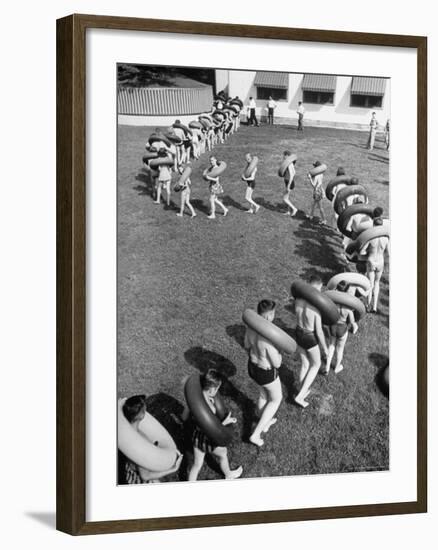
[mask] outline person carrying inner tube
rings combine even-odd
[[[284,178],[285,184],[285,192],[283,196],[283,201],[287,206],[287,210],[283,215],[289,215],[294,217],[298,211],[298,210],[291,201],[290,196],[291,191],[295,188],[295,170],[296,160],[288,165]],[[283,160],[290,156],[291,156],[291,152],[287,150],[283,152]]]
[[[322,225],[326,225],[326,220],[322,204],[325,194],[323,186],[323,173],[313,176],[312,177],[309,172],[308,177],[313,189],[312,200],[313,198],[310,214],[305,217],[309,219],[313,220],[315,208],[318,208],[321,218],[319,223]],[[322,165],[320,161],[317,161],[312,164],[315,168]]]
[[[209,172],[219,164],[215,156],[210,156],[210,167],[205,170],[204,173],[206,178],[209,182],[210,198],[210,215],[207,217],[210,219],[215,219],[216,203],[220,206],[223,211],[223,215],[225,216],[228,214],[228,210],[223,203],[219,200],[218,195],[223,193],[223,188],[219,181],[219,176],[215,177],[209,176]]]
[[[325,369],[322,371],[324,375],[328,375],[331,367],[331,363],[336,350],[336,362],[334,370],[335,374],[340,373],[343,369],[342,361],[345,347],[348,336],[348,329],[351,325],[353,334],[357,333],[358,326],[355,320],[353,311],[347,307],[338,306],[340,317],[337,323],[329,327],[329,343]],[[340,281],[336,288],[337,291],[344,292],[348,292],[349,288],[349,284],[345,281]]]
[[[158,482],[162,478],[175,472],[179,469],[183,456],[179,452],[177,459],[173,467],[168,470],[160,472],[153,472],[141,467],[126,459],[124,471],[125,479],[128,484],[149,483]],[[124,416],[136,431],[140,431],[138,427],[140,423],[144,418],[146,413],[146,395],[136,395],[128,398],[119,400],[119,406],[122,406],[122,411]]]
[[[248,327],[245,334],[244,346],[248,353],[248,374],[256,383],[259,387],[259,395],[257,403],[257,409],[260,415],[257,425],[249,439],[250,442],[260,447],[265,443],[261,437],[261,433],[267,433],[269,429],[278,420],[274,417],[282,401],[282,390],[278,370],[281,365],[282,358],[280,353],[274,345]],[[276,305],[274,301],[265,299],[259,302],[257,309],[257,313],[267,320],[272,322],[274,318]]]
[[[379,206],[373,210],[372,220],[368,216],[364,216],[365,219],[360,224],[366,224],[366,227],[362,228],[365,229],[373,227],[375,219],[382,217],[383,213],[383,209]],[[364,251],[358,255],[356,266],[357,271],[362,274],[367,274],[367,253],[368,252]],[[354,230],[354,227],[351,228]]]
[[[243,469],[241,465],[237,469],[231,470],[228,457],[227,447],[216,446],[214,442],[196,425],[192,435],[194,462],[189,472],[188,477],[188,481],[196,481],[203,465],[206,453],[212,454],[218,459],[220,468],[226,479],[234,479],[238,478],[242,475]],[[222,383],[221,375],[214,369],[210,369],[200,377],[200,382],[203,396],[208,406],[215,415],[216,411],[214,399]],[[236,423],[236,419],[229,413],[221,423],[225,426]]]
[[[255,178],[257,171],[257,166],[255,166],[251,174],[247,177],[244,175],[242,175],[242,179],[247,183],[247,186],[245,196],[245,200],[249,203],[250,207],[246,212],[251,214],[253,213],[257,213],[261,206],[255,202],[252,197],[256,182],[255,183]],[[245,154],[245,159],[248,164],[249,165],[254,157],[249,153]]]
[[[378,313],[377,309],[380,287],[380,282],[384,269],[384,254],[386,249],[388,256],[390,252],[389,239],[390,238],[383,236],[369,240],[362,250],[362,254],[366,254],[367,260],[366,266],[367,274],[371,284],[371,290],[368,295],[367,308],[370,313]],[[378,227],[383,225],[383,218],[376,218],[374,221],[374,227]]]
[[[310,404],[305,400],[310,392],[310,388],[321,366],[321,356],[320,345],[325,358],[328,354],[328,350],[323,332],[320,312],[313,306],[303,298],[297,298],[294,304],[294,308],[297,319],[296,336],[296,340],[301,361],[301,366],[299,378],[301,386],[299,392],[294,399],[297,404],[304,408]],[[309,279],[309,284],[314,287],[317,291],[321,291],[322,285],[322,281],[320,277],[315,275]]]
[[[158,168],[158,173],[156,197],[155,204],[160,204],[162,190],[166,191],[166,203],[169,208],[170,204],[170,190],[171,176],[171,172],[169,167],[161,164]],[[158,156],[164,158],[168,156],[166,149],[163,148],[158,151]]]

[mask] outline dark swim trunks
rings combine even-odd
[[[309,350],[313,348],[318,345],[316,337],[313,331],[310,331],[297,326],[295,335],[296,337],[296,341],[299,346],[305,350]]]
[[[253,189],[255,188],[255,184],[256,184],[255,180],[247,180],[247,183],[248,187],[252,188]]]
[[[196,425],[193,430],[192,437],[192,443],[196,448],[205,453],[211,453],[218,446]]]
[[[338,338],[342,338],[347,332],[348,331],[348,327],[346,323],[339,323],[337,324],[331,325],[329,328],[330,334],[334,337]]]
[[[289,188],[289,190],[293,190],[295,187],[295,178],[293,178],[292,182],[289,187],[289,177],[288,179],[287,175],[284,180],[285,184],[286,190]]]
[[[251,378],[260,386],[264,386],[271,383],[278,377],[278,373],[276,368],[264,369],[255,364],[249,358],[248,363],[248,373]]]

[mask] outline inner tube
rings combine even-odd
[[[203,117],[199,117],[199,121],[201,124],[204,130],[208,130],[212,125],[211,121],[208,119]]]
[[[328,297],[311,285],[303,281],[296,281],[292,283],[291,290],[291,294],[296,298],[301,298],[307,301],[318,310],[321,315],[322,323],[326,325],[334,325],[339,319],[340,315],[338,309],[333,301]]]
[[[192,136],[192,131],[186,126],[180,123],[175,122],[172,126],[174,128],[179,128],[181,129],[185,132],[186,136]]]
[[[211,123],[212,119],[212,115],[211,115],[207,113],[203,113],[197,117],[201,120],[202,119],[206,119],[210,121]]]
[[[359,273],[351,272],[346,272],[335,275],[331,278],[327,284],[327,289],[334,290],[341,281],[345,281],[349,284],[360,287],[367,293],[370,291],[371,285],[369,279],[364,275]]]
[[[243,313],[242,318],[244,322],[248,327],[273,344],[277,348],[291,355],[295,353],[297,347],[296,343],[287,333],[271,322],[265,319],[253,310],[247,308]]]
[[[351,185],[341,189],[336,195],[333,206],[336,214],[340,215],[345,208],[341,209],[342,204],[348,197],[356,195],[359,196],[363,196],[367,202],[368,196],[366,191],[362,185]]]
[[[171,156],[167,156],[165,157],[160,157],[153,159],[152,158],[149,162],[149,166],[152,168],[156,168],[160,166],[168,166],[170,167],[174,165],[174,160]]]
[[[313,168],[309,171],[309,174],[313,177],[320,174],[324,173],[327,169],[327,165],[323,164]]]
[[[257,156],[253,156],[251,160],[247,165],[244,172],[244,177],[250,177],[255,168],[258,164],[258,158]]]
[[[135,430],[124,415],[121,407],[119,405],[118,414],[117,432],[118,434],[117,444],[119,449],[127,458],[140,467],[153,472],[160,472],[168,470],[174,466],[179,454],[174,441],[167,431],[153,416],[146,412],[144,419],[138,425],[139,431]]]
[[[226,446],[231,442],[233,435],[233,429],[229,426],[223,426],[222,422],[226,415],[226,410],[218,393],[214,398],[214,402],[217,414],[213,413],[205,400],[200,383],[200,376],[197,374],[192,374],[187,380],[184,387],[184,392],[187,404],[190,411],[197,426],[218,446]]]
[[[156,151],[152,151],[146,150],[144,154],[142,159],[143,161],[143,163],[147,163],[152,159],[156,159],[158,156],[158,152]]]
[[[239,99],[232,99],[230,102],[231,105],[235,104],[239,106],[241,110],[243,107],[243,102]]]
[[[240,112],[240,108],[237,104],[231,103],[227,105],[227,108],[232,110],[235,114],[238,114]]]
[[[374,207],[366,204],[354,204],[347,207],[340,215],[337,221],[337,225],[340,232],[346,236],[352,239],[356,237],[355,233],[351,230],[347,230],[348,224],[352,216],[359,214],[363,214],[368,216],[371,218],[373,214]]]
[[[217,110],[213,112],[213,117],[218,117],[225,118],[225,115],[223,111],[221,110]]]
[[[335,188],[339,185],[343,184],[344,185],[351,185],[351,177],[345,175],[341,175],[331,179],[327,185],[326,190],[326,196],[328,200],[332,201],[335,195]]]
[[[190,165],[186,165],[178,181],[177,185],[182,186],[183,186],[185,182],[190,176],[192,172],[192,168]]]
[[[221,175],[225,170],[227,166],[227,165],[224,161],[220,161],[219,164],[211,169],[212,170],[208,169],[203,173],[211,177],[217,177]],[[204,179],[207,181],[210,181],[205,177],[204,175]]]
[[[203,125],[198,121],[194,120],[189,123],[189,128],[196,129],[202,129],[203,127]]]
[[[334,290],[326,290],[323,294],[329,298],[337,305],[353,310],[355,313],[355,319],[358,321],[365,315],[366,311],[364,304],[360,300],[354,296],[345,292]]]
[[[168,140],[176,145],[180,145],[182,144],[182,140],[175,134],[171,132],[166,132],[164,135]]]
[[[278,173],[279,177],[284,177],[287,169],[291,163],[297,160],[297,155],[295,154],[291,154],[283,160],[279,168]]]
[[[169,139],[163,134],[159,133],[153,133],[149,138],[148,142],[152,145],[153,143],[157,141],[161,141],[165,143],[169,148],[171,144],[171,143]]]
[[[390,230],[389,225],[384,225],[380,226],[374,226],[364,231],[353,241],[348,245],[345,252],[349,255],[356,253],[360,253],[364,246],[371,240],[381,237],[390,237]]]

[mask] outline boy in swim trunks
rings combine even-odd
[[[250,207],[247,211],[249,213],[257,213],[260,207],[252,198],[253,192],[255,188],[255,178],[257,171],[257,165],[250,175],[246,177],[242,174],[242,178],[247,184],[245,196],[245,200],[249,203]],[[248,165],[251,163],[253,156],[248,153],[245,155],[245,159]]]
[[[383,213],[383,209],[380,207],[376,207],[373,211],[372,218],[371,220],[368,216],[364,216],[360,224],[365,226],[362,230],[373,227],[374,219],[382,217]],[[366,274],[367,268],[366,270],[367,256],[366,252],[358,255],[356,266],[357,271],[362,274]]]
[[[320,345],[324,356],[327,357],[328,351],[322,327],[321,316],[320,312],[308,302],[301,297],[295,300],[294,308],[297,319],[296,336],[296,340],[301,361],[301,366],[299,378],[301,385],[299,392],[294,399],[297,404],[304,408],[310,404],[305,400],[310,392],[310,388],[321,366],[321,356]],[[308,283],[318,291],[321,291],[322,285],[322,279],[318,276],[312,276]]]
[[[313,219],[314,215],[315,208],[318,208],[321,218],[319,223],[322,225],[326,225],[326,220],[324,211],[322,206],[322,202],[325,196],[325,192],[323,186],[323,174],[321,173],[311,177],[309,172],[308,177],[313,188],[313,192],[312,196],[313,200],[310,212],[310,214],[305,216],[309,219]],[[312,164],[315,168],[322,165],[320,161],[317,161]]]
[[[269,429],[277,420],[274,416],[280,406],[282,399],[282,390],[278,372],[282,359],[280,353],[274,345],[254,331],[248,327],[245,334],[244,346],[248,353],[248,374],[259,387],[259,395],[257,403],[257,409],[260,415],[257,425],[249,439],[250,442],[259,447],[265,444],[260,434],[267,433]],[[276,305],[274,301],[265,299],[259,302],[257,309],[258,314],[271,323],[274,318]]]
[[[369,278],[371,285],[371,290],[368,296],[367,306],[370,313],[377,313],[377,307],[380,288],[380,282],[384,269],[384,255],[385,249],[389,253],[389,238],[383,236],[371,240],[366,244],[362,250],[362,254],[366,255],[367,260],[366,263],[367,277]],[[376,218],[374,221],[374,227],[378,227],[383,225],[383,218]]]
[[[226,479],[235,479],[241,476],[243,470],[242,466],[234,470],[230,469],[227,451],[227,447],[218,446],[196,425],[192,435],[194,462],[189,472],[188,481],[196,481],[200,471],[203,465],[206,453],[212,454],[218,459],[220,468]],[[216,410],[214,398],[218,392],[222,382],[220,375],[215,369],[209,369],[207,372],[201,375],[200,380],[203,397],[213,414],[216,414]],[[225,426],[236,423],[236,419],[229,413],[221,423]]]
[[[326,359],[326,366],[322,373],[326,375],[330,372],[331,363],[336,350],[336,362],[334,370],[335,374],[340,373],[343,369],[342,361],[345,347],[348,336],[348,332],[349,324],[352,328],[353,335],[357,332],[358,326],[355,321],[354,314],[352,310],[345,307],[338,306],[340,317],[337,323],[329,327],[330,336],[329,339],[328,351]],[[337,285],[336,290],[342,292],[348,292],[349,286],[346,281],[342,281]]]
[[[287,211],[283,214],[286,215],[295,216],[298,210],[293,204],[290,199],[290,194],[296,185],[294,180],[295,176],[295,169],[296,161],[291,162],[289,165],[284,176],[285,188],[285,193],[283,196],[283,202],[288,206]],[[291,151],[284,151],[283,156],[283,160],[291,155]]]

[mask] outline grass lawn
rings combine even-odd
[[[389,353],[389,299],[388,272],[383,278],[379,315],[368,315],[361,321],[358,335],[349,335],[342,374],[317,377],[309,397],[310,405],[305,411],[293,404],[293,397],[297,390],[298,358],[285,355],[280,369],[284,398],[277,415],[278,421],[265,438],[265,445],[260,449],[246,442],[253,424],[257,388],[246,372],[247,356],[242,346],[244,330],[240,315],[246,307],[255,308],[260,298],[269,297],[278,301],[276,323],[293,334],[295,319],[290,307],[290,284],[317,272],[325,282],[333,275],[346,270],[341,257],[341,237],[336,229],[330,203],[325,199],[324,204],[329,223],[325,228],[306,220],[302,214],[294,218],[281,215],[284,184],[277,172],[283,150],[288,149],[298,154],[296,186],[292,199],[298,208],[308,211],[312,192],[305,174],[317,159],[328,165],[324,183],[335,175],[338,166],[344,166],[348,175],[356,175],[368,191],[371,205],[382,205],[387,216],[389,204],[389,159],[382,140],[372,153],[364,149],[368,134],[353,131],[307,128],[299,135],[294,128],[283,126],[243,127],[225,143],[215,148],[214,154],[229,165],[221,180],[224,190],[224,202],[230,209],[228,216],[208,220],[208,187],[200,175],[208,162],[208,152],[195,163],[192,179],[192,202],[198,215],[195,219],[176,217],[180,195],[173,192],[171,208],[153,204],[149,179],[142,170],[141,159],[151,128],[119,126],[118,152],[118,396],[146,393],[150,411],[170,430],[181,450],[185,450],[181,415],[184,403],[183,382],[188,375],[213,366],[225,374],[227,379],[220,391],[238,420],[235,437],[229,449],[232,467],[243,464],[245,477],[269,476],[381,470],[389,469],[389,403],[376,382],[377,376]],[[245,184],[240,180],[246,152],[252,152],[260,158],[254,199],[263,206],[257,215],[245,214]],[[201,471],[200,479],[219,479],[222,475],[210,460]],[[185,463],[171,480],[186,479]]]

